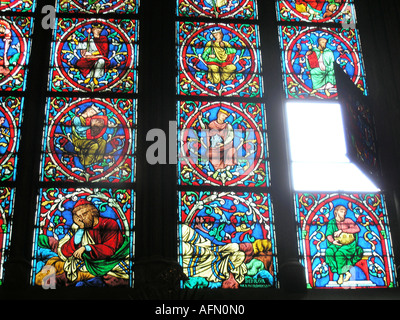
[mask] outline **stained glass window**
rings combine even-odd
[[[22,121],[24,98],[14,97],[0,97],[0,171],[0,181],[15,181],[16,177],[16,171],[17,163],[20,138],[20,129]]]
[[[307,287],[312,288],[329,288],[333,289],[364,288],[386,288],[394,286],[395,276],[395,270],[389,225],[384,196],[380,194],[343,194],[337,193],[325,194],[298,193],[295,197],[296,219],[298,226],[298,238],[301,260],[306,270]]]
[[[57,12],[80,13],[102,13],[100,14],[109,13],[116,13],[120,14],[133,13],[137,13],[139,5],[139,0],[128,0],[130,1],[116,0],[111,1],[103,0],[91,0],[87,1],[81,0],[57,0],[56,8]]]
[[[8,252],[10,246],[12,226],[13,211],[15,196],[15,189],[11,188],[0,187],[0,223],[1,227],[0,234],[0,286],[4,280],[4,268],[3,270],[4,262],[7,260]]]
[[[255,0],[177,0],[177,16],[194,17],[225,18],[246,19],[253,19],[257,18],[257,8]]]
[[[356,21],[356,17],[354,5],[354,0],[279,0],[276,2],[277,6],[277,13],[278,21],[301,21],[313,23],[324,23],[329,22],[349,24],[354,24]]]
[[[255,103],[200,102],[192,101],[181,101],[178,105],[178,127],[180,132],[179,171],[179,184],[186,185],[243,186],[269,186],[268,154],[267,145],[265,108],[263,104]]]
[[[125,19],[118,20],[114,19],[91,19],[57,18],[56,23],[57,28],[54,33],[51,54],[51,60],[49,80],[50,90],[56,92],[69,92],[74,91],[93,92],[106,91],[128,93],[135,93],[137,89],[137,59],[138,21]]]
[[[1,1],[0,6],[0,11],[6,11],[25,12],[34,12],[36,5],[36,0],[4,0],[6,1]]]
[[[294,26],[279,26],[279,36],[282,53],[282,69],[284,80],[285,93],[287,98],[313,98],[330,99],[337,98],[337,88],[334,67],[335,63],[340,65],[342,69],[352,80],[356,86],[367,94],[366,76],[362,56],[358,32],[356,29],[325,28]]]
[[[27,67],[29,60],[31,45],[31,37],[33,26],[32,19],[29,17],[17,17],[19,16],[8,17],[0,17],[0,52],[1,56],[0,67],[0,90],[7,91],[21,91],[25,90],[27,73]]]
[[[133,191],[124,189],[86,188],[75,189],[67,188],[40,189],[35,227],[34,253],[32,275],[32,284],[39,286],[49,286],[56,282],[58,286],[93,287],[100,287],[131,286],[133,281],[131,269],[134,250],[134,201]]]
[[[134,182],[134,151],[136,116],[136,101],[132,100],[116,98],[97,99],[89,98],[49,98],[46,107],[46,125],[44,130],[43,151],[41,170],[41,181],[83,181],[92,182],[97,181],[120,182]]]
[[[178,49],[178,76],[177,90],[180,95],[252,97],[261,97],[263,93],[262,79],[260,75],[261,67],[260,47],[258,29],[257,25],[239,24],[221,24],[198,22],[177,22]]]
[[[276,262],[275,239],[271,200],[269,194],[221,192],[205,192],[180,192],[179,197],[180,204],[179,217],[179,260],[188,278],[182,285],[186,288],[267,288],[276,286]]]

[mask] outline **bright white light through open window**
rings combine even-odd
[[[375,192],[380,190],[354,165],[350,162],[346,155],[346,148],[342,117],[340,105],[335,103],[317,103],[291,102],[286,104],[289,138],[290,154],[292,166],[292,178],[294,189],[298,191],[302,190],[317,191],[346,191]]]

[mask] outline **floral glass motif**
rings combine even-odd
[[[298,225],[298,238],[301,261],[305,267],[307,284],[309,288],[384,288],[396,286],[395,279],[395,270],[390,231],[386,209],[384,196],[379,194],[317,194],[301,193],[295,195],[296,217]]]
[[[2,0],[0,4],[0,11],[5,11],[26,12],[34,12],[36,5],[36,0],[6,0],[4,1]]]
[[[282,52],[281,56],[284,81],[284,87],[287,98],[310,98],[333,99],[337,99],[337,93],[336,78],[334,72],[334,64],[337,63],[363,93],[367,94],[366,76],[362,57],[361,48],[358,31],[354,29],[324,28],[292,26],[279,26],[279,32],[280,44]]]
[[[17,155],[19,147],[20,133],[20,128],[22,120],[23,105],[24,99],[19,97],[0,97],[0,181],[14,181],[16,177]]]
[[[276,4],[277,6],[277,13],[278,21],[303,21],[315,23],[319,23],[330,22],[346,24],[354,24],[356,21],[356,16],[354,2],[353,0],[277,0]]]
[[[276,255],[274,227],[271,200],[269,194],[219,192],[179,192],[179,223],[178,227],[179,241],[179,261],[187,278],[181,285],[185,288],[240,288],[247,287],[258,288],[277,287],[276,276]]]
[[[11,238],[13,209],[15,196],[15,189],[9,188],[0,188],[0,227],[1,225],[0,234],[0,286],[4,280],[4,263],[7,259],[7,255],[10,244]]]
[[[115,13],[120,14],[133,13],[137,13],[139,5],[139,0],[115,0],[111,1],[105,0],[57,0],[56,8],[57,12],[80,13]]]
[[[34,250],[31,281],[32,285],[46,287],[55,286],[74,286],[78,287],[133,286],[132,260],[134,253],[134,193],[130,190],[117,189],[113,190],[100,188],[96,189],[49,188],[51,189],[41,189],[39,194],[34,236]],[[74,256],[74,252],[79,252]]]
[[[16,17],[0,17],[0,90],[7,91],[21,91],[25,90],[27,73],[27,67],[29,60],[31,47],[32,19],[29,17]]]
[[[49,80],[50,91],[63,92],[81,91],[90,92],[109,91],[113,92],[132,93],[137,91],[137,54],[138,24],[137,20],[93,19],[56,19],[56,28],[53,39]]]
[[[183,185],[246,186],[269,186],[269,174],[267,158],[268,154],[267,147],[266,122],[264,111],[264,105],[256,103],[199,102],[189,101],[178,103],[179,161],[179,184]]]
[[[177,16],[194,17],[226,18],[245,19],[257,19],[257,8],[255,0],[177,0]]]
[[[134,127],[136,123],[136,101],[116,98],[99,99],[79,98],[48,98],[46,113],[46,125],[44,130],[41,181],[81,181],[134,182],[134,147],[135,136]]]
[[[243,24],[209,24],[201,22],[177,22],[177,28],[178,46],[177,50],[178,64],[177,93],[181,95],[252,97],[261,97],[263,93],[262,77],[260,76],[261,68],[261,63],[258,27],[253,25]]]

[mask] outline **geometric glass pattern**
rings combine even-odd
[[[0,286],[4,280],[4,263],[7,259],[8,251],[10,246],[12,226],[13,209],[15,197],[15,189],[1,187],[0,190],[0,227],[1,225],[0,234]]]
[[[306,98],[337,99],[337,93],[336,79],[334,71],[334,64],[338,64],[360,90],[366,95],[367,93],[366,76],[363,61],[358,31],[354,29],[330,28],[325,28],[294,26],[279,26],[279,35],[281,50],[282,67],[284,80],[284,86],[286,98]]]
[[[17,155],[19,147],[20,135],[20,128],[22,120],[23,105],[24,99],[19,97],[0,97],[0,181],[15,181],[17,164]]]
[[[1,1],[0,6],[0,11],[5,11],[24,12],[34,12],[36,5],[36,0],[8,0],[6,1]]]
[[[275,235],[271,200],[269,194],[221,192],[205,192],[179,192],[179,203],[178,246],[179,261],[187,278],[181,285],[185,288],[265,288],[277,286]]]
[[[95,99],[91,98],[56,98],[48,98],[46,108],[46,117],[43,140],[40,181],[70,181],[93,182],[97,181],[112,182],[134,182],[134,163],[136,112],[136,101],[130,99],[112,98]]]
[[[263,93],[263,86],[261,76],[261,63],[260,44],[258,26],[246,24],[229,24],[194,22],[177,22],[177,59],[178,65],[177,94],[181,95],[248,97],[261,97]]]
[[[111,1],[101,0],[91,0],[87,1],[81,0],[57,0],[56,5],[56,11],[61,13],[65,12],[70,13],[87,13],[91,14],[96,13],[96,14],[111,13],[123,14],[132,13],[137,13],[139,5],[139,0],[132,0],[128,1],[116,0]]]
[[[346,23],[348,24],[357,22],[355,13],[354,0],[282,0],[278,0],[276,4],[277,6],[277,15],[278,21],[301,21],[315,23],[325,23],[329,22],[338,23]]]
[[[34,237],[32,274],[31,279],[31,285],[44,286],[54,283],[58,286],[97,287],[133,286],[133,279],[132,264],[134,253],[134,194],[133,190],[98,188],[94,189],[86,188],[51,188],[39,190]]]
[[[178,174],[179,184],[198,186],[202,185],[221,186],[246,186],[250,187],[269,186],[268,148],[267,144],[266,121],[263,104],[256,103],[214,102],[205,102],[187,101],[178,103],[179,156]]]
[[[384,196],[380,194],[320,194],[300,193],[295,195],[296,220],[298,225],[298,240],[300,259],[306,270],[306,279],[308,288],[328,288],[332,289],[365,288],[386,288],[395,286],[396,272],[394,261],[389,225]]]
[[[9,91],[21,91],[25,90],[27,73],[27,67],[29,60],[31,45],[31,36],[33,27],[33,23],[31,17],[0,17],[0,90]]]
[[[104,91],[120,93],[135,93],[137,89],[137,66],[138,60],[137,56],[138,44],[138,20],[118,19],[97,19],[57,18],[52,44],[49,80],[49,90],[56,92],[70,92],[74,91],[87,92],[99,92]]]
[[[177,15],[187,17],[198,17],[221,18],[244,19],[257,19],[257,8],[255,0],[184,0],[177,0]]]

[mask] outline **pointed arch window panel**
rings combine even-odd
[[[203,191],[199,192],[188,192],[179,192],[179,222],[178,227],[179,261],[187,278],[182,284],[182,288],[228,288],[232,289],[243,288],[277,288],[277,262],[275,236],[272,205],[269,194],[218,192]]]
[[[137,93],[138,33],[138,20],[118,19],[97,19],[57,18],[52,44],[49,80],[49,90],[53,92],[100,92]]]
[[[177,22],[177,57],[178,63],[177,94],[187,96],[204,96],[263,97],[263,86],[261,74],[262,69],[261,62],[259,33],[257,25],[243,24],[223,24],[196,22]]]
[[[114,0],[110,1],[106,0],[91,0],[87,1],[83,0],[57,0],[56,11],[62,13],[79,13],[98,14],[115,13],[120,14],[137,13],[139,8],[139,0],[131,0],[127,1],[123,0]]]
[[[23,116],[23,112],[24,98],[18,97],[12,97],[0,97],[0,181],[15,181],[17,173],[17,167],[18,153],[21,135],[20,133]]]
[[[0,6],[0,11],[4,11],[23,12],[34,12],[36,7],[36,0],[8,0],[6,1],[1,1]]]
[[[368,90],[366,82],[366,74],[364,66],[359,35],[357,29],[326,28],[316,27],[288,26],[278,26],[281,51],[282,70],[285,94],[287,99],[302,99],[306,98],[327,99],[337,99],[338,95],[334,67],[337,63],[360,90],[366,95]]]
[[[241,103],[180,101],[178,105],[179,158],[178,173],[178,181],[180,185],[208,186],[243,186],[250,187],[269,186],[270,182],[266,125],[264,105],[259,103]]]
[[[10,246],[12,227],[13,212],[15,197],[15,188],[1,187],[0,190],[0,227],[1,225],[0,234],[0,287],[3,283],[4,279],[4,264],[7,259]]]
[[[134,182],[135,172],[135,154],[136,100],[116,98],[56,98],[48,98],[46,108],[46,120],[43,137],[41,169],[40,174],[41,181],[114,182]]]
[[[239,19],[257,19],[257,6],[255,0],[177,0],[177,16],[190,17],[224,18]]]
[[[0,16],[0,53],[1,57],[0,64],[0,90],[5,91],[23,91],[25,90],[31,46],[31,37],[33,29],[33,20],[29,17],[16,16],[8,17]]]
[[[295,197],[296,220],[298,225],[298,241],[300,258],[306,270],[307,287],[312,288],[347,289],[354,288],[388,288],[396,286],[396,276],[389,224],[384,196],[380,194],[371,194],[367,193],[357,194],[325,193],[297,193]]]
[[[69,188],[49,188],[40,190],[38,198],[34,237],[32,275],[31,280],[33,286],[41,286],[52,285],[49,281],[56,281],[57,286],[94,287],[132,287],[134,278],[132,264],[134,253],[134,190],[97,188],[96,189],[84,188],[75,189]]]
[[[354,24],[356,23],[356,15],[354,3],[354,0],[342,0],[338,1],[334,0],[277,0],[276,5],[277,17],[278,21],[302,22],[317,23],[326,23],[331,22],[335,23]]]

